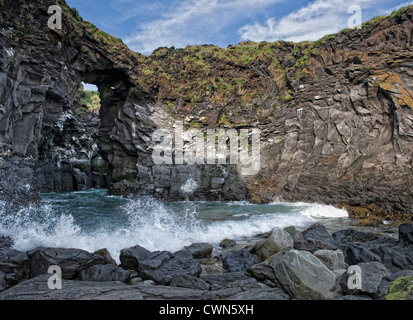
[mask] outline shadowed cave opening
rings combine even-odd
[[[73,99],[73,105],[66,109],[62,102],[50,97],[49,105],[58,105],[63,111],[58,119],[51,125],[45,128],[43,140],[39,145],[39,159],[35,173],[36,183],[41,193],[82,191],[90,189],[109,189],[111,172],[108,157],[113,151],[112,143],[109,138],[118,112],[125,102],[128,89],[123,80],[124,74],[110,70],[104,70],[94,71],[79,75],[82,82],[79,87]]]

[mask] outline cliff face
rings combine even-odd
[[[45,185],[55,185],[54,190],[60,190],[62,181],[66,181],[67,189],[76,188],[91,175],[103,186],[102,175],[106,175],[112,194],[155,194],[168,199],[251,200],[267,202],[277,199],[292,201],[313,201],[355,207],[370,207],[366,210],[388,213],[413,213],[412,189],[413,181],[413,88],[412,29],[413,7],[405,8],[387,18],[377,18],[365,24],[361,30],[346,30],[316,42],[288,43],[244,43],[224,49],[213,46],[195,46],[184,49],[160,48],[148,57],[129,51],[118,39],[104,33],[85,21],[62,1],[57,1],[63,8],[63,30],[47,29],[47,8],[55,3],[49,0],[25,2],[2,0],[1,6],[0,104],[0,139],[2,154],[0,173],[4,178],[0,186],[6,191],[5,178],[13,176],[11,168],[19,167],[21,186],[44,189]],[[256,176],[240,176],[238,166],[229,165],[154,165],[152,158],[152,133],[157,129],[172,129],[176,121],[183,121],[185,129],[232,128],[239,129],[256,128],[261,130],[261,170]],[[77,138],[69,144],[65,138],[55,139],[65,119],[79,107],[80,81],[97,84],[101,93],[102,105],[99,122],[86,131],[87,124],[76,126],[71,125],[67,135]],[[43,177],[53,171],[54,182]],[[96,131],[93,141],[87,139]]]

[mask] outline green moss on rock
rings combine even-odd
[[[401,277],[392,282],[389,287],[388,293],[386,297],[386,300],[409,300],[413,298],[413,276],[410,276],[406,277]]]

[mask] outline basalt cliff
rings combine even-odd
[[[242,200],[269,202],[274,200],[319,202],[347,207],[353,216],[364,217],[371,213],[391,217],[411,219],[413,211],[413,53],[413,7],[404,8],[388,17],[379,17],[364,23],[361,29],[345,30],[314,42],[241,43],[224,49],[210,45],[191,46],[184,49],[160,48],[148,57],[131,51],[118,39],[102,31],[83,19],[62,0],[0,0],[0,196],[2,200],[19,203],[36,200],[38,192],[69,191],[95,187],[108,187],[112,194],[127,195],[155,195],[165,199]],[[154,145],[152,134],[158,129],[172,129],[176,121],[184,121],[184,129],[259,129],[261,133],[261,169],[256,176],[241,176],[238,165],[155,165],[152,156]],[[97,84],[102,102],[99,116],[84,111],[81,105],[82,82]],[[63,11],[62,29],[48,29],[49,7],[58,4]]]

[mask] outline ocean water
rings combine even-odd
[[[161,250],[176,251],[192,243],[199,242],[207,242],[216,246],[225,238],[241,241],[277,227],[283,228],[294,225],[298,230],[302,230],[314,223],[321,222],[329,229],[336,230],[348,228],[352,223],[345,210],[326,205],[302,203],[273,203],[265,205],[257,205],[244,202],[182,202],[166,203],[150,197],[134,200],[108,195],[107,190],[91,190],[82,192],[43,194],[43,205],[30,207],[15,211],[0,201],[0,234],[12,237],[14,241],[14,248],[23,251],[30,250],[40,246],[51,247],[78,248],[92,252],[105,247],[117,261],[121,249],[139,244],[149,250]]]

